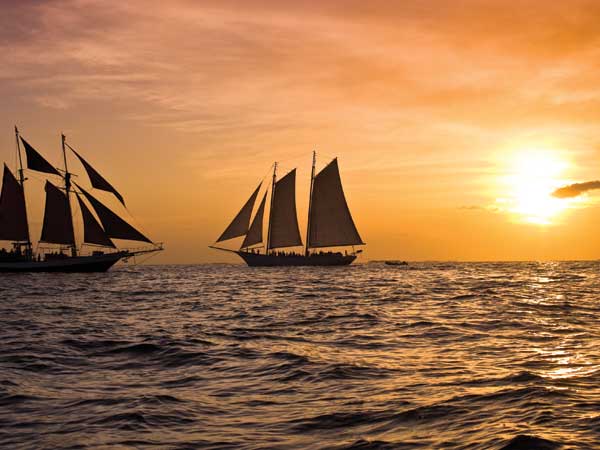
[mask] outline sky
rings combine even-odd
[[[503,0],[303,1],[268,0],[170,1],[135,0],[120,2],[85,0],[44,1],[4,0],[0,20],[0,157],[15,169],[14,124],[25,138],[56,165],[60,164],[60,131],[124,195],[129,211],[119,210],[108,194],[97,195],[156,241],[164,242],[167,249],[151,261],[157,263],[194,263],[236,261],[235,256],[208,249],[277,160],[283,172],[298,166],[298,212],[301,231],[306,225],[311,152],[316,149],[319,169],[337,155],[349,206],[366,246],[362,259],[470,260],[598,259],[600,252],[600,192],[593,183],[600,179],[600,1]],[[26,187],[31,209],[34,236],[41,222],[43,174],[31,174]],[[72,170],[87,182],[82,168],[71,158]],[[558,189],[581,184],[562,196]]]

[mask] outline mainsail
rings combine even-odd
[[[46,200],[43,225],[40,242],[68,245],[73,245],[75,241],[70,207],[68,203],[69,201],[66,195],[58,188],[48,181],[46,181],[45,189],[46,193]]]
[[[261,243],[263,239],[263,222],[265,205],[266,201],[267,193],[265,193],[255,216],[242,244],[241,248],[246,248],[251,246],[257,244]]]
[[[257,196],[262,183],[262,181],[227,228],[217,240],[219,242],[241,236],[248,234],[248,229],[250,222],[251,215],[255,202]]]
[[[32,170],[51,174],[60,176],[60,173],[39,153],[24,139],[20,137],[21,142],[22,142],[25,149],[26,156],[27,162],[27,167]]]
[[[91,183],[92,187],[101,190],[113,193],[121,203],[125,206],[125,203],[123,198],[119,192],[103,177],[78,153],[72,147],[68,146],[78,158],[84,167],[87,173]]]
[[[6,165],[4,165],[3,182],[0,197],[0,240],[19,241],[28,241],[29,239],[25,200],[23,188]]]
[[[106,234],[89,209],[81,198],[79,194],[77,194],[77,199],[81,210],[84,227],[84,233],[83,242],[85,243],[109,247],[115,248],[114,244]]]
[[[295,191],[296,169],[294,169],[285,176],[276,182],[273,193],[272,206],[270,214],[270,230],[269,249],[302,245],[297,219]]]
[[[364,244],[357,230],[348,207],[343,190],[338,165],[336,158],[315,176],[314,180],[311,203],[308,248],[354,245],[360,245]]]
[[[148,242],[149,244],[153,242],[113,212],[94,197],[76,184],[85,197],[90,203],[94,209],[100,220],[107,236],[112,238]]]

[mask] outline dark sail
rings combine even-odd
[[[265,193],[256,214],[242,244],[241,248],[246,248],[251,246],[262,242],[263,238],[263,224],[264,212],[266,200],[267,193]]]
[[[79,159],[84,167],[87,173],[90,180],[92,186],[97,189],[107,191],[113,193],[122,204],[125,205],[124,200],[120,193],[103,177],[99,173],[80,155],[73,149],[69,145],[69,147],[75,154]]]
[[[239,212],[222,234],[216,241],[219,242],[241,236],[245,235],[248,231],[251,215],[255,202],[258,193],[262,183],[261,183],[252,194]]]
[[[29,237],[24,192],[22,187],[5,163],[4,167],[3,182],[0,197],[0,240],[19,241],[28,241]]]
[[[360,245],[364,244],[358,232],[353,220],[344,195],[338,166],[337,157],[319,173],[315,176],[313,185],[308,248],[327,247],[353,245]]]
[[[20,137],[22,143],[25,149],[26,156],[27,162],[27,167],[32,170],[61,176],[60,173],[39,153],[24,139]]]
[[[77,199],[81,210],[84,227],[84,237],[83,241],[86,243],[115,248],[114,244],[106,234],[89,209],[85,204],[78,194]]]
[[[47,181],[45,186],[46,196],[46,200],[43,225],[40,241],[48,243],[68,245],[73,245],[75,241],[74,236],[73,225],[67,195],[51,183]]]
[[[101,222],[107,236],[112,238],[147,242],[152,244],[152,241],[130,225],[104,205],[94,197],[76,184],[83,194],[93,207]]]
[[[297,218],[295,192],[296,169],[294,169],[276,183],[273,195],[273,207],[270,215],[271,225],[271,235],[269,248],[275,248],[297,246],[302,245]]]

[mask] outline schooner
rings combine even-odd
[[[354,246],[365,245],[355,225],[344,194],[337,159],[333,160],[315,176],[316,152],[313,152],[306,239],[305,247],[300,236],[296,208],[296,168],[277,180],[277,162],[273,166],[273,174],[271,186],[264,194],[251,223],[252,212],[262,184],[262,181],[233,220],[217,240],[216,243],[244,236],[240,250],[232,250],[215,246],[210,248],[237,253],[250,266],[338,266],[351,264],[363,250],[355,250]],[[263,224],[267,199],[270,191],[269,211],[266,242],[263,239]],[[302,253],[281,251],[281,249],[304,246]],[[323,251],[324,248],[351,247],[352,251]]]
[[[66,137],[61,135],[64,169],[58,169],[51,164],[21,136],[15,126],[17,158],[19,166],[17,179],[5,163],[0,198],[0,241],[9,241],[13,244],[10,250],[0,249],[0,272],[101,272],[107,270],[120,260],[138,255],[163,250],[162,244],[155,243],[111,210],[90,193],[73,181],[67,165],[67,149],[73,152],[84,168],[93,188],[112,193],[124,207],[124,200],[120,193],[75,150],[66,141]],[[44,180],[46,196],[42,229],[37,249],[34,251],[30,234],[25,195],[25,177],[21,146],[25,153],[27,169],[45,174],[54,178],[60,178],[62,182],[58,185],[48,179]],[[78,247],[75,236],[72,196],[76,198],[83,223],[83,244]],[[120,239],[148,243],[146,248],[131,250],[117,248],[112,239]],[[89,246],[93,249],[84,254],[83,246]],[[45,244],[58,245],[58,250],[46,246]]]

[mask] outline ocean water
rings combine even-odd
[[[252,268],[236,265],[119,267],[105,274],[81,275],[58,274],[0,275],[0,449],[147,449],[600,449],[600,262],[530,263],[416,263],[406,268],[373,263],[340,268]]]

